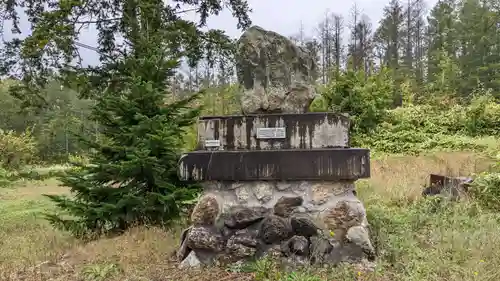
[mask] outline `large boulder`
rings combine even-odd
[[[238,41],[237,46],[236,64],[238,81],[244,89],[241,99],[242,113],[301,113],[306,112],[316,95],[314,87],[317,66],[311,54],[304,49],[296,45],[289,39],[275,32],[265,30],[257,25],[246,30]]]

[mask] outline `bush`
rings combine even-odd
[[[28,130],[20,134],[16,134],[14,131],[10,130],[8,131],[0,129],[0,167],[6,169],[11,170],[20,169],[25,165],[30,163],[34,158],[36,154],[36,141]]]
[[[495,211],[500,211],[500,173],[496,172],[491,173],[483,173],[478,176],[474,181],[471,190],[476,202],[484,208],[489,209]]]
[[[496,212],[500,211],[500,155],[497,156],[498,163],[494,165],[492,171],[488,172],[484,172],[478,175],[474,180],[472,184],[471,192],[475,199],[478,204],[484,208],[492,210]]]
[[[0,168],[0,187],[4,187],[9,186],[12,182],[11,176],[11,172],[10,172],[6,170],[1,167]]]
[[[314,100],[310,107],[311,111],[330,111],[348,113],[353,121],[352,128],[352,144],[370,148],[377,152],[409,154],[418,154],[424,151],[433,150],[467,150],[478,151],[493,150],[498,148],[497,142],[483,141],[484,136],[500,136],[500,106],[488,90],[479,87],[473,93],[469,104],[465,105],[454,103],[437,103],[432,98],[430,103],[414,105],[415,96],[410,93],[411,89],[408,83],[404,83],[399,86],[407,103],[404,107],[391,109],[396,90],[389,72],[382,71],[367,78],[364,73],[349,70],[336,74],[332,81],[319,89],[321,97]]]
[[[328,110],[341,113],[348,113],[353,119],[352,129],[354,133],[370,133],[383,120],[386,114],[386,110],[392,105],[393,95],[393,83],[388,71],[382,71],[375,75],[370,76],[366,78],[363,72],[356,72],[352,70],[347,71],[337,73],[332,81],[321,88],[322,98],[314,102],[314,106],[321,106]],[[313,112],[320,108],[313,107]]]
[[[500,104],[497,103],[491,93],[486,95],[479,95],[474,97],[471,102],[471,105],[467,108],[464,120],[464,132],[469,135],[475,136],[484,135],[489,135],[500,136]]]
[[[424,151],[433,150],[459,150],[482,151],[498,149],[498,142],[486,142],[484,136],[500,136],[500,106],[487,96],[482,96],[473,99],[471,105],[454,105],[448,108],[440,108],[430,105],[411,105],[390,110],[387,110],[385,117],[369,134],[358,134],[353,136],[358,145],[369,147],[377,151],[391,153],[417,154]]]

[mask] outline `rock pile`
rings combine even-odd
[[[192,215],[192,226],[182,232],[181,245],[177,253],[177,257],[181,262],[182,267],[231,263],[242,260],[246,260],[268,256],[281,259],[288,264],[300,265],[317,264],[337,264],[341,262],[359,262],[365,259],[373,259],[375,253],[364,225],[366,218],[349,209],[349,204],[345,202],[340,202],[337,207],[331,210],[325,220],[328,229],[333,229],[325,233],[325,229],[318,226],[309,215],[299,214],[294,210],[302,205],[303,201],[302,197],[281,197],[272,208],[236,206],[230,207],[227,212],[222,213],[222,208],[216,196],[206,194],[200,200],[194,209]]]

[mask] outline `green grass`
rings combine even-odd
[[[372,230],[372,238],[378,252],[378,258],[374,272],[368,272],[356,265],[322,269],[310,268],[293,272],[283,272],[277,264],[263,260],[244,268],[218,268],[184,271],[178,269],[176,263],[170,261],[170,255],[177,247],[179,229],[172,230],[144,227],[133,229],[119,237],[103,239],[85,245],[63,233],[55,230],[43,220],[42,213],[53,210],[53,206],[42,194],[58,194],[68,192],[65,188],[59,186],[56,180],[48,179],[41,181],[20,181],[10,187],[0,189],[0,272],[8,275],[11,280],[41,280],[40,276],[62,280],[241,280],[296,281],[337,280],[387,280],[429,281],[468,280],[495,281],[500,280],[500,273],[497,269],[500,265],[500,215],[482,208],[473,200],[465,200],[455,203],[447,201],[423,200],[420,194],[430,172],[452,175],[468,175],[488,169],[493,161],[486,157],[468,152],[455,153],[438,153],[420,156],[380,156],[372,161],[372,178],[357,182],[358,194],[365,204]],[[33,268],[40,268],[41,273],[34,274]]]

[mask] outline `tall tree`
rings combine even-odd
[[[401,62],[401,55],[403,51],[402,47],[404,42],[402,31],[404,22],[404,17],[403,8],[398,0],[391,0],[389,4],[384,9],[384,15],[380,22],[380,24],[375,34],[375,39],[379,54],[381,56],[383,65],[387,66],[392,73],[395,83],[393,92],[394,98],[394,104],[397,106],[402,104],[402,98],[399,87],[403,77],[400,70]]]
[[[499,28],[498,23],[500,19],[498,12],[498,5],[496,1],[465,0],[461,2],[457,27],[457,33],[459,45],[458,50],[459,60],[462,76],[459,80],[462,96],[467,97],[471,91],[481,83],[488,88],[498,89],[500,80],[499,74],[497,70],[500,65],[499,55],[497,50],[499,41]]]
[[[426,12],[425,8],[426,9],[424,0],[412,0],[410,7],[407,12],[410,14],[411,19],[410,40],[413,45],[413,57],[415,82],[417,87],[414,89],[419,92],[424,82],[424,75],[425,71],[424,67],[425,61],[425,31],[426,23],[424,19],[424,16]]]
[[[362,15],[361,18],[354,27],[354,28],[351,32],[352,36],[351,43],[348,47],[348,52],[350,67],[355,70],[363,71],[365,75],[369,75],[371,70],[372,62],[372,54],[373,48],[372,35],[372,31],[371,24],[369,19],[366,15]]]
[[[439,58],[446,57],[453,61],[456,61],[457,55],[457,25],[456,0],[439,0],[435,6],[432,9],[428,18],[427,41],[427,80],[430,82],[434,81],[438,73],[442,73],[439,66],[440,62]],[[446,54],[442,55],[441,52],[444,50]]]
[[[324,84],[328,82],[330,78],[330,73],[332,70],[339,71],[342,65],[344,49],[342,40],[344,28],[344,21],[342,16],[337,14],[327,12],[321,22],[319,23],[318,28],[319,41],[321,52],[321,64],[322,80]]]
[[[26,39],[10,41],[3,54],[17,54],[18,64],[11,58],[3,65],[14,71],[15,64],[20,67],[25,94],[36,93],[40,100],[44,100],[37,90],[43,88],[51,74],[77,89],[81,94],[93,97],[97,101],[90,118],[100,123],[100,139],[92,140],[83,135],[81,140],[97,151],[90,158],[91,165],[82,166],[61,179],[64,185],[69,186],[74,194],[72,198],[50,195],[59,207],[71,214],[71,218],[48,215],[49,220],[57,226],[70,230],[79,235],[119,232],[137,224],[163,224],[178,216],[182,202],[193,195],[194,190],[178,181],[176,170],[177,160],[183,144],[182,136],[194,121],[199,111],[192,103],[197,94],[183,99],[172,95],[169,84],[182,58],[186,58],[192,66],[204,56],[211,62],[214,54],[232,53],[231,41],[221,31],[213,30],[205,32],[201,30],[210,14],[220,12],[227,3],[238,20],[238,27],[245,28],[251,23],[247,15],[249,8],[245,1],[231,0],[226,3],[216,0],[195,1],[183,0],[165,3],[161,0],[126,0],[109,2],[92,0],[72,1],[61,0],[57,1],[40,0],[27,7],[27,13],[32,24],[32,32]],[[97,25],[101,66],[85,67],[73,64],[79,27],[92,23]],[[193,22],[180,18],[181,4],[193,4],[200,17],[200,23]],[[14,22],[14,28],[19,31],[17,9],[24,1],[9,1],[1,7]]]
[[[343,36],[344,28],[344,21],[342,16],[337,14],[333,14],[333,51],[335,63],[336,72],[340,71],[343,58],[343,52],[344,52],[342,36]]]

